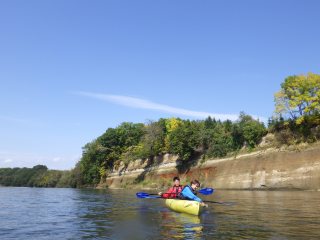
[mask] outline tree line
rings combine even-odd
[[[87,144],[83,148],[83,153],[79,165],[82,176],[82,181],[86,184],[95,184],[99,183],[101,178],[106,176],[114,167],[118,166],[122,163],[127,166],[132,161],[138,159],[145,159],[164,154],[169,153],[178,155],[182,161],[187,161],[197,153],[203,154],[207,157],[222,157],[241,148],[245,145],[249,148],[254,148],[267,132],[264,124],[248,115],[241,113],[237,122],[216,120],[210,117],[204,120],[184,120],[179,118],[161,119],[157,121],[151,121],[145,124],[125,122],[115,128],[110,128],[103,134],[93,141]]]
[[[74,175],[75,171],[70,171],[48,170],[47,166],[41,165],[37,165],[32,168],[0,168],[0,185],[5,186],[28,187],[76,187],[77,185],[75,181],[76,177]]]

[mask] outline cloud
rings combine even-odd
[[[10,163],[14,161],[11,159],[6,159],[2,162],[6,163]]]
[[[88,97],[105,101],[133,108],[137,108],[144,109],[154,110],[167,113],[172,113],[178,115],[182,115],[192,117],[202,118],[206,118],[210,116],[216,119],[224,120],[228,119],[234,121],[238,119],[238,114],[231,114],[215,113],[199,111],[188,110],[188,109],[174,107],[162,104],[157,103],[144,99],[137,98],[133,97],[118,95],[114,95],[97,93],[78,91],[73,93],[78,95]],[[256,118],[263,119],[265,118],[253,116]]]
[[[61,159],[60,157],[56,157],[55,158],[54,157],[52,161],[54,162],[58,162],[62,160]]]

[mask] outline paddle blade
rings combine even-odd
[[[159,196],[156,194],[151,194],[143,192],[140,192],[136,193],[136,196],[139,198],[161,198],[161,196]]]
[[[139,198],[144,198],[149,196],[149,194],[147,193],[142,192],[138,192],[137,194],[136,192],[136,196]]]
[[[214,191],[214,189],[212,188],[204,188],[198,191],[198,192],[204,195],[209,195],[213,193]]]
[[[151,194],[143,192],[139,192],[137,193],[136,194],[136,195],[140,195],[141,197],[141,195],[148,196]]]

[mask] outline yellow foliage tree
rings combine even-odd
[[[165,150],[168,152],[170,148],[170,133],[174,131],[176,129],[182,124],[182,120],[178,118],[169,118],[171,119],[166,119],[165,123],[166,129],[167,134],[165,140]]]
[[[281,90],[275,94],[275,112],[278,114],[284,115],[288,114],[292,119],[295,119],[297,124],[301,124],[304,120],[305,116],[316,114],[320,112],[320,75],[309,73],[306,75],[296,75],[287,77],[281,85]]]

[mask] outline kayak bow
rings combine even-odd
[[[199,202],[195,201],[188,200],[172,199],[166,199],[165,202],[166,206],[170,209],[177,212],[190,214],[195,215],[200,215],[203,210],[203,207]]]

